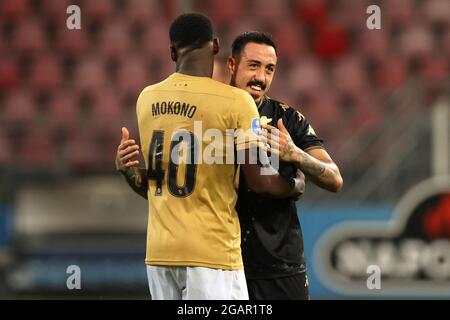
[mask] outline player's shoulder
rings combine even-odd
[[[285,114],[287,118],[294,117],[296,117],[298,121],[304,120],[306,118],[305,117],[298,108],[294,108],[287,104],[281,101],[266,97],[267,102],[265,103],[270,103],[273,107],[279,110],[280,112]]]
[[[217,81],[213,79],[209,79],[210,81],[209,88],[212,93],[213,90],[215,94],[225,96],[234,99],[240,99],[253,100],[248,92],[239,88]]]

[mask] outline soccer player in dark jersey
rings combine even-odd
[[[323,141],[317,137],[312,127],[300,112],[279,101],[269,98],[267,94],[274,76],[277,62],[276,45],[268,34],[260,32],[247,32],[237,36],[232,45],[232,55],[226,63],[231,75],[231,84],[249,92],[256,102],[263,127],[279,135],[278,143],[267,139],[273,150],[280,153],[289,163],[281,161],[279,171],[282,175],[294,177],[298,169],[317,185],[329,191],[336,192],[342,188],[343,181],[338,168],[324,148]],[[249,188],[245,177],[241,174],[238,196],[237,210],[240,218],[242,239],[241,246],[250,299],[309,299],[302,234],[294,198],[275,199],[256,194]]]

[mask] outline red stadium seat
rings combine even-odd
[[[57,45],[58,47],[64,55],[74,57],[80,57],[86,50],[87,46],[86,33],[82,30],[69,30],[66,28],[59,28],[57,38]]]
[[[122,20],[107,25],[102,29],[100,37],[100,45],[102,54],[104,59],[108,59],[111,58],[115,60],[121,61],[126,59],[128,54],[130,50],[130,44],[129,25],[124,22],[126,21]]]
[[[308,50],[305,37],[304,36],[302,28],[295,23],[294,21],[286,19],[276,27],[276,30],[273,35],[274,40],[277,44],[277,53],[278,57],[284,63],[288,64],[292,64],[296,59],[300,58],[306,54]]]
[[[449,28],[450,20],[450,2],[447,0],[428,0],[424,2],[424,14],[428,21],[435,23],[441,23]]]
[[[426,81],[431,81],[440,82],[444,85],[448,80],[450,69],[449,64],[449,60],[444,57],[437,57],[435,58],[430,58],[425,61],[423,69],[421,70],[421,74]]]
[[[7,137],[5,132],[4,131],[0,131],[0,166],[2,165],[11,163],[13,161],[14,155],[11,149],[10,142]]]
[[[97,0],[93,1],[83,1],[83,15],[85,14],[88,20],[92,21],[97,20],[102,21],[109,17],[112,17],[114,10],[114,2],[109,0]]]
[[[291,68],[288,72],[288,79],[287,83],[291,86],[291,90],[293,91],[295,96],[302,94],[318,94],[324,86],[325,82],[323,72],[319,63],[315,59],[311,58],[306,58],[304,59],[300,59],[298,63]]]
[[[122,114],[121,96],[120,91],[109,89],[105,89],[96,91],[93,96],[92,107],[92,112],[93,120],[96,125],[100,125],[104,123],[110,125],[117,121],[121,118]]]
[[[89,135],[80,135],[72,136],[70,140],[68,141],[66,151],[67,160],[69,168],[76,173],[92,172],[98,164],[98,151],[94,143]],[[78,130],[82,130],[80,127]]]
[[[15,59],[9,56],[0,56],[0,90],[4,91],[8,91],[13,89],[17,87],[20,83],[20,74],[17,62]]]
[[[31,128],[23,138],[18,148],[17,154],[20,165],[27,169],[46,169],[54,167],[55,155],[51,132],[45,128],[35,126]]]
[[[13,39],[13,48],[17,50],[20,54],[24,54],[28,55],[43,51],[46,46],[46,40],[42,24],[37,21],[33,20],[27,20],[18,24],[17,30]]]
[[[252,2],[251,9],[252,15],[264,23],[269,28],[283,22],[289,14],[288,2],[284,1],[260,0]]]
[[[51,98],[49,102],[47,116],[50,123],[52,127],[59,128],[66,130],[72,127],[77,121],[79,117],[79,113],[77,97],[74,92],[69,90],[70,91],[59,91],[54,95]]]
[[[420,11],[415,9],[414,0],[397,0],[395,1],[385,1],[381,2],[381,9],[384,22],[392,26],[397,26],[404,29],[416,24],[419,20],[421,16],[414,16]]]
[[[406,58],[417,57],[424,58],[422,57],[430,56],[432,51],[434,48],[434,41],[430,31],[425,25],[416,25],[408,30],[404,32],[401,36],[399,40],[400,49],[402,53]]]
[[[379,99],[377,99],[376,95],[369,90],[360,91],[356,98],[356,104],[355,113],[353,117],[353,123],[352,127],[354,131],[365,132],[370,130],[375,129],[380,125],[382,115],[382,111],[379,104]]]
[[[0,15],[1,19],[5,21],[16,20],[22,20],[28,16],[29,12],[28,0],[13,0],[15,1],[7,0],[0,0]]]
[[[217,0],[210,2],[210,14],[212,19],[215,23],[219,25],[224,24],[230,26],[235,24],[241,20],[243,9],[243,5],[242,1],[238,0]]]
[[[326,60],[333,60],[337,58],[341,57],[347,53],[348,47],[348,38],[346,30],[340,25],[335,23],[328,23],[321,26],[316,33],[313,45],[315,53],[320,57]]]
[[[161,20],[157,20],[154,24],[148,25],[144,32],[141,46],[144,54],[149,59],[166,60],[170,60],[169,41],[167,35],[168,26],[165,22]]]
[[[34,121],[36,116],[36,111],[34,99],[29,89],[24,88],[14,91],[7,95],[5,103],[5,112],[4,116],[6,121],[10,124],[13,125],[17,123],[30,123]]]
[[[45,16],[46,20],[48,20],[65,25],[68,16],[67,12],[67,8],[72,4],[72,1],[66,0],[60,0],[56,1],[52,0],[44,0],[41,5],[42,12]]]
[[[63,80],[62,72],[60,62],[57,56],[50,53],[39,55],[31,67],[29,80],[34,90],[39,91],[51,92],[61,87]]]
[[[388,35],[389,34],[382,30],[366,30],[359,33],[358,46],[361,50],[361,51],[366,57],[371,58],[379,62],[385,59],[388,54],[390,47]]]
[[[297,0],[296,13],[297,20],[300,24],[312,27],[316,29],[328,22],[329,19],[325,0]]]
[[[348,56],[344,58],[338,62],[334,64],[332,73],[333,81],[334,86],[339,94],[346,94],[355,95],[359,92],[367,87],[367,76],[364,70],[361,56]]]
[[[376,71],[376,80],[377,86],[382,94],[388,94],[399,88],[406,80],[408,75],[406,70],[405,61],[399,57],[392,56],[388,57],[381,62],[379,67]]]
[[[370,4],[365,1],[357,0],[341,0],[336,6],[338,7],[331,12],[333,17],[333,21],[335,21],[343,26],[348,30],[358,30],[365,29],[366,24],[366,20],[368,16],[366,12],[367,8]]]
[[[142,26],[146,26],[149,22],[149,21],[153,21],[159,17],[162,13],[156,1],[146,0],[127,0],[126,3],[126,13],[127,20],[131,23],[136,23]]]
[[[103,89],[106,85],[106,79],[104,60],[98,55],[96,56],[86,56],[78,65],[75,71],[75,78],[74,76],[75,83],[74,85],[77,92],[81,93],[93,94],[98,90]]]
[[[119,67],[117,77],[117,83],[122,92],[122,93],[136,97],[137,97],[144,87],[145,87],[151,83],[149,78],[147,75],[147,70],[146,65],[144,62],[145,60],[138,56],[130,57]]]

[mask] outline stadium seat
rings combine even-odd
[[[74,79],[75,81],[74,86],[77,92],[81,94],[85,93],[88,94],[92,94],[106,86],[106,78],[104,61],[100,55],[92,56],[85,56],[79,63],[75,71]]]
[[[117,76],[117,83],[120,89],[123,94],[129,95],[137,97],[144,87],[145,87],[151,83],[149,77],[146,75],[148,74],[146,66],[145,61],[141,56],[132,56],[119,66]]]
[[[33,96],[28,88],[21,88],[9,93],[6,98],[4,109],[5,109],[4,119],[9,123],[9,125],[13,126],[19,123],[30,123],[35,120],[36,112],[35,104]]]
[[[82,56],[86,51],[88,44],[86,37],[86,33],[81,30],[69,30],[66,28],[59,28],[57,36],[57,45],[60,52],[67,56],[78,58]]]
[[[18,20],[22,20],[28,16],[29,12],[28,0],[13,0],[15,1],[7,0],[0,0],[0,15],[3,21]]]
[[[426,20],[432,23],[441,23],[447,27],[449,27],[450,23],[450,2],[446,0],[428,0],[424,2],[424,13]]]
[[[0,56],[0,90],[8,92],[10,90],[12,90],[17,87],[20,83],[21,77],[20,79],[20,74],[17,62],[13,57],[9,56]]]
[[[362,63],[362,57],[356,55],[352,56],[348,56],[342,59],[338,62],[333,65],[332,76],[334,86],[339,94],[347,94],[354,95],[367,87],[367,76],[364,71],[364,67]]]
[[[293,20],[289,20],[285,19],[283,23],[279,23],[275,29],[277,30],[273,34],[274,41],[278,44],[277,47],[278,58],[281,59],[282,63],[286,65],[292,64],[296,59],[300,59],[306,54],[308,50],[302,28],[296,24]]]
[[[316,33],[313,45],[315,54],[325,60],[333,60],[342,56],[346,54],[348,49],[349,43],[348,44],[349,39],[346,30],[342,26],[336,23],[326,23],[319,28]]]
[[[17,50],[18,53],[24,55],[32,55],[43,50],[47,46],[46,41],[45,34],[43,29],[42,24],[35,20],[27,20],[18,24],[13,41],[13,49]]]
[[[243,11],[243,5],[242,1],[238,0],[218,0],[216,1],[210,1],[210,6],[209,10],[211,17],[215,24],[220,25],[229,26],[234,25],[241,19],[241,15]]]
[[[407,30],[400,36],[399,43],[401,53],[408,59],[412,57],[420,57],[429,56],[434,48],[434,41],[430,31],[427,26],[423,25],[415,25],[415,26]]]
[[[7,136],[6,134],[7,133],[2,130],[0,130],[0,166],[8,164],[11,164],[14,157],[13,158],[14,155],[11,149],[10,145],[10,141]]]
[[[156,19],[162,14],[160,9],[158,6],[157,1],[151,0],[127,0],[126,3],[126,18],[130,23],[137,24],[142,27],[145,27],[150,21],[154,21]]]
[[[328,22],[329,20],[326,1],[324,0],[298,0],[296,7],[296,13],[295,15],[299,24],[311,27],[317,29],[322,25]]]
[[[402,58],[394,56],[390,56],[383,60],[380,64],[376,71],[376,83],[378,88],[382,94],[388,94],[392,93],[397,89],[405,82],[408,75],[404,60]]]
[[[144,55],[148,57],[148,59],[164,60],[165,59],[170,60],[169,41],[167,38],[167,32],[168,26],[163,21],[159,19],[159,21],[154,24],[148,25],[146,29],[145,28],[144,33],[140,47],[142,48]]]
[[[342,25],[347,30],[352,30],[357,31],[361,30],[361,26],[366,26],[366,20],[368,16],[366,12],[367,8],[370,4],[365,1],[357,0],[343,0],[338,3],[334,5],[338,8],[334,8],[333,13],[332,11],[333,20]]]
[[[68,16],[67,12],[67,8],[73,3],[68,0],[60,0],[56,1],[52,0],[43,0],[41,5],[41,9],[47,21],[49,21],[60,24],[60,23],[65,25]]]
[[[109,0],[97,0],[93,1],[83,1],[83,14],[85,14],[87,19],[91,21],[97,20],[103,22],[106,18],[112,17],[114,10],[114,2]]]
[[[66,130],[75,124],[79,117],[79,113],[77,97],[72,90],[66,91],[59,91],[52,95],[50,99],[48,107],[47,116],[52,127]]]
[[[287,83],[290,85],[291,89],[295,94],[296,97],[300,94],[315,94],[320,92],[323,87],[325,82],[322,69],[317,61],[313,58],[306,58],[304,59],[299,59],[299,62],[290,69],[288,73],[288,79]]]
[[[258,20],[263,21],[267,28],[272,28],[286,19],[289,15],[290,10],[288,6],[288,2],[284,1],[259,0],[251,3],[251,9],[252,15],[258,19]]]
[[[44,127],[33,126],[27,130],[27,133],[19,144],[17,154],[18,159],[21,166],[28,169],[36,169],[40,170],[45,169],[51,170],[54,164],[55,156],[54,146],[52,142],[52,134],[48,129]]]
[[[414,16],[419,11],[414,9],[414,0],[397,0],[395,1],[387,1],[381,2],[381,9],[383,17],[384,22],[390,25],[395,28],[399,28],[405,30],[418,22],[420,18],[420,16]]]
[[[358,33],[357,47],[360,48],[362,54],[367,58],[373,59],[378,62],[379,62],[385,59],[390,49],[390,45],[389,41],[388,34],[382,30],[366,30]]]
[[[130,32],[128,24],[126,24],[124,20],[119,21],[107,24],[101,31],[100,36],[100,48],[103,59],[113,59],[116,61],[122,61],[126,59],[128,54],[130,50],[130,37],[129,32]]]
[[[62,71],[59,59],[59,57],[53,54],[48,52],[39,55],[31,66],[30,72],[29,81],[34,90],[41,92],[45,92],[49,93],[54,91],[61,87],[63,80]]]
[[[93,94],[92,109],[92,115],[93,119],[97,125],[104,123],[112,124],[112,123],[121,118],[122,112],[121,99],[121,95],[117,93],[120,92],[111,88],[107,88],[109,89],[98,90]]]
[[[77,173],[86,173],[93,172],[95,168],[98,164],[99,153],[94,142],[89,134],[84,132],[83,128],[78,128],[76,134],[71,135],[66,147],[65,151],[67,159],[68,166],[72,172]]]

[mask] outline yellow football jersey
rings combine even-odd
[[[176,266],[198,266],[231,270],[243,268],[240,247],[240,228],[235,206],[237,195],[235,187],[235,179],[238,169],[233,160],[236,150],[241,150],[258,141],[257,135],[251,132],[259,125],[259,115],[254,101],[247,92],[221,83],[206,77],[197,77],[174,73],[163,82],[144,88],[137,101],[137,114],[142,150],[148,172],[149,186],[148,190],[149,208],[146,263],[151,265]],[[240,128],[245,134],[239,133]]]

